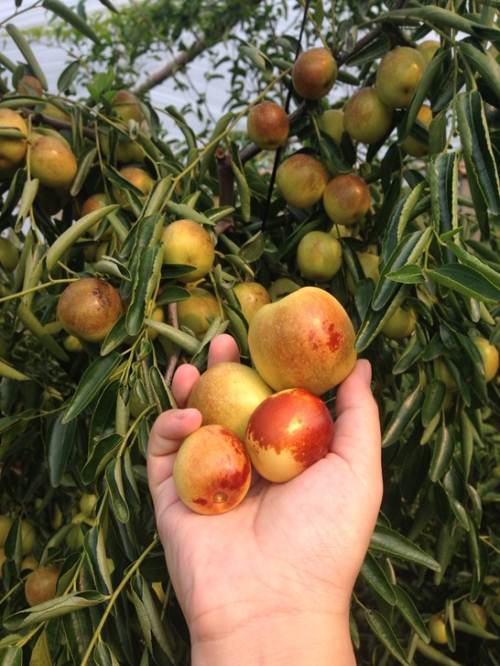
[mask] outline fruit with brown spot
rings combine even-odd
[[[337,77],[337,64],[330,50],[325,48],[312,48],[301,53],[296,60],[292,72],[292,76],[293,86],[296,92],[303,98],[311,100],[316,100],[326,96],[333,86]]]
[[[383,103],[392,108],[405,108],[409,106],[426,66],[426,61],[420,52],[415,48],[399,46],[386,53],[378,67],[376,77],[376,90]]]
[[[16,88],[16,92],[21,96],[32,96],[39,97],[43,96],[44,90],[41,83],[38,78],[34,76],[29,74],[24,74],[21,78],[17,84]]]
[[[209,232],[201,225],[189,219],[180,219],[168,224],[162,233],[163,249],[163,261],[167,264],[177,264],[193,266],[193,270],[180,276],[179,279],[184,282],[189,282],[197,280],[207,275],[213,266],[215,257],[215,247]]]
[[[274,303],[263,306],[255,315],[249,327],[248,342],[252,360],[257,371],[267,384],[277,391],[289,388],[303,388],[319,396],[343,381],[352,370],[356,361],[354,342],[355,334],[351,320],[339,301],[326,291],[316,287],[303,287]]]
[[[77,172],[78,165],[75,155],[64,139],[53,135],[33,134],[29,159],[32,177],[39,179],[40,183],[46,187],[66,191],[70,189]]]
[[[281,106],[274,102],[268,101],[264,101],[251,107],[247,119],[247,133],[250,140],[255,143],[262,149],[275,150],[286,143],[289,131],[289,121],[287,113]]]
[[[311,231],[304,235],[298,244],[296,256],[297,265],[301,274],[306,280],[321,281],[330,280],[339,270],[342,264],[342,247],[339,241],[330,234],[322,231]]]
[[[380,99],[375,89],[370,87],[365,87],[357,91],[347,102],[344,109],[344,127],[353,140],[363,143],[370,144],[375,144],[382,140],[386,136],[390,129],[392,124],[392,109],[383,103]]]
[[[59,569],[55,566],[44,566],[34,569],[26,578],[24,588],[25,596],[29,606],[34,606],[45,602],[55,598],[56,594],[57,582],[59,574]]]
[[[239,438],[243,440],[248,422],[251,415],[261,402],[271,395],[272,390],[260,377],[255,370],[239,363],[225,362],[216,364],[204,372],[194,386],[188,400],[188,407],[196,408],[201,412],[204,425],[215,424],[221,425],[233,431]]]
[[[213,318],[220,316],[221,312],[219,304],[217,300],[211,293],[204,289],[200,288],[192,288],[190,297],[182,301],[178,302],[177,307],[178,319],[179,325],[188,327],[200,340],[207,331]]]
[[[243,315],[248,323],[250,322],[257,311],[263,306],[271,302],[271,296],[264,286],[259,283],[250,281],[237,284],[233,289],[233,291],[237,298]]]
[[[251,478],[251,464],[243,443],[232,431],[219,425],[205,425],[187,437],[182,443],[176,455],[173,470],[173,478],[178,495],[182,502],[193,511],[201,514],[210,515],[225,513],[239,505],[246,495],[250,486]]]
[[[263,478],[273,482],[286,482],[297,476],[307,468],[326,456],[333,440],[334,426],[331,414],[321,399],[308,391],[298,388],[292,388],[274,394],[261,403],[251,415],[245,437],[245,445],[255,468]]]
[[[92,277],[85,277],[69,284],[61,294],[57,308],[57,317],[68,333],[88,342],[101,342],[113,327],[123,311],[122,301],[119,293],[109,282]]]
[[[12,174],[15,169],[23,163],[27,150],[27,138],[15,138],[3,136],[0,139],[0,178],[7,177]],[[17,130],[27,137],[28,133],[28,127],[23,117],[15,111],[3,107],[0,111],[0,128],[4,129],[11,128]]]
[[[321,199],[329,177],[326,169],[316,158],[304,153],[298,153],[283,161],[277,170],[276,181],[277,187],[283,197],[289,205],[302,209],[311,207]]]
[[[421,141],[410,135],[408,135],[401,144],[402,149],[411,156],[418,157],[422,157],[426,155],[429,149],[428,142]],[[427,105],[423,105],[420,109],[417,115],[417,120],[428,129],[429,129],[433,116],[431,108]]]
[[[368,186],[362,178],[354,174],[347,174],[337,176],[329,181],[325,188],[323,195],[323,204],[326,212],[331,221],[340,225],[351,226],[361,221],[369,210],[371,205],[371,198]]]

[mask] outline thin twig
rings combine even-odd
[[[174,353],[170,356],[165,374],[165,381],[168,387],[170,385],[180,357],[181,351],[179,347]],[[167,307],[167,319],[169,324],[177,329],[179,328],[177,307],[177,303],[169,303]]]

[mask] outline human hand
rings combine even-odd
[[[148,450],[148,479],[154,503],[157,524],[172,582],[190,630],[193,664],[308,664],[354,664],[348,624],[350,596],[370,540],[382,498],[380,427],[377,407],[370,390],[371,370],[369,362],[361,359],[337,391],[335,432],[330,453],[286,484],[272,484],[260,478],[256,480],[244,501],[234,510],[218,516],[205,516],[193,513],[178,499],[172,476],[175,454],[183,439],[201,425],[201,414],[195,409],[170,410],[160,415],[152,428]],[[172,389],[177,403],[183,407],[199,374],[194,366],[182,365],[174,374]],[[229,335],[215,337],[210,347],[208,364],[240,360],[236,343]]]

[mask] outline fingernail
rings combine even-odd
[[[370,385],[372,376],[372,370],[371,365],[369,361],[365,359],[361,359],[358,361],[359,365],[361,374],[363,378],[367,385]]]

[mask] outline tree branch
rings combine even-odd
[[[235,15],[233,19],[226,22],[222,20],[218,28],[209,36],[205,35],[196,40],[188,49],[179,53],[174,59],[169,62],[143,82],[134,88],[133,92],[138,95],[143,94],[172,76],[178,71],[182,69],[204,51],[214,45],[221,40],[227,30],[235,26],[242,19],[241,15]],[[259,4],[263,0],[250,0],[249,4],[255,6]]]

